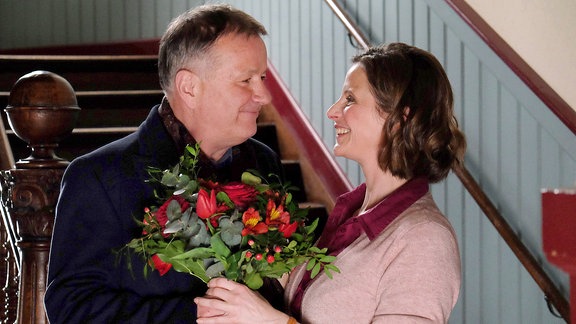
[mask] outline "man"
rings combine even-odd
[[[199,177],[212,177],[217,181],[239,180],[242,172],[250,168],[259,170],[263,175],[282,172],[278,156],[265,145],[250,138],[256,131],[256,119],[262,106],[272,100],[263,82],[267,67],[266,48],[261,36],[266,35],[265,27],[243,12],[224,5],[210,5],[196,8],[183,14],[172,22],[161,40],[158,60],[160,82],[166,96],[160,105],[156,106],[135,133],[74,160],[66,170],[57,207],[50,256],[45,304],[50,323],[80,323],[84,322],[107,323],[168,323],[195,322],[196,310],[193,298],[205,294],[206,285],[195,277],[171,270],[161,278],[156,270],[144,278],[142,270],[146,264],[135,254],[128,260],[121,258],[119,264],[113,252],[142,233],[133,217],[142,217],[144,207],[155,204],[153,190],[146,181],[148,167],[168,168],[176,164],[186,144],[199,143],[202,151]],[[132,272],[128,268],[128,261],[132,266]]]

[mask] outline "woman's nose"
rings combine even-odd
[[[336,102],[328,109],[326,113],[328,118],[332,120],[337,119],[340,114],[340,110],[337,104],[339,102]]]

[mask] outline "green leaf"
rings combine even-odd
[[[203,264],[203,260],[194,260],[196,261],[188,260],[175,260],[172,264],[175,271],[181,272],[188,273],[197,277],[203,281],[203,282],[207,283],[210,279],[206,274]]]
[[[170,260],[196,259],[205,259],[214,256],[214,252],[212,248],[201,247],[197,247],[184,253],[171,257]]]
[[[168,205],[166,211],[167,216],[169,220],[169,221],[173,221],[177,219],[181,218],[182,214],[180,205],[176,200],[172,200]]]
[[[339,268],[331,264],[325,264],[324,267],[325,271],[327,269],[335,272],[340,273],[340,272]]]
[[[219,233],[218,233],[211,237],[210,242],[211,245],[216,255],[224,258],[228,257],[231,253],[231,251],[230,250],[222,240]]]
[[[176,186],[178,182],[178,177],[174,174],[169,172],[165,172],[167,173],[164,173],[162,178],[161,181],[162,184],[169,187],[174,187]]]
[[[256,176],[249,172],[246,171],[242,173],[241,177],[241,181],[246,184],[255,186],[261,184],[262,180],[260,177]]]
[[[306,270],[309,271],[316,265],[316,259],[312,258],[308,263],[306,267]]]
[[[318,273],[319,273],[321,269],[321,265],[320,263],[316,263],[316,264],[313,268],[311,272],[311,276],[310,274],[311,279],[315,278]]]
[[[245,282],[246,285],[253,290],[256,290],[260,288],[263,284],[263,280],[261,276],[258,273],[254,272],[253,272],[246,277]]]
[[[335,261],[336,260],[336,256],[326,255],[324,256],[322,256],[319,261],[323,262],[324,263],[330,263]]]
[[[211,278],[212,278],[216,277],[220,275],[225,271],[225,267],[223,263],[219,261],[216,261],[215,263],[209,266],[206,270],[206,275]]]
[[[315,230],[317,227],[319,222],[319,218],[316,218],[311,224],[305,227],[307,235],[308,234],[312,234]]]
[[[216,198],[218,202],[222,202],[226,204],[228,207],[232,208],[234,207],[234,203],[232,201],[226,193],[222,191],[220,191],[216,194]]]
[[[327,249],[326,248],[322,249],[317,248],[319,247],[313,246],[309,248],[309,251],[315,253],[319,254],[323,254],[326,253]]]

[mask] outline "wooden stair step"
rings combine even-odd
[[[76,91],[116,89],[134,90],[141,89],[159,89],[157,66],[157,58],[152,56],[41,56],[0,55],[0,71],[2,71],[2,78],[0,78],[0,91],[9,91],[17,80],[25,74],[38,70],[50,71],[64,77]]]

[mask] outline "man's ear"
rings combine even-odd
[[[193,72],[189,70],[185,69],[180,69],[176,74],[174,82],[174,89],[177,95],[190,106],[193,105],[193,101],[197,100],[198,98],[200,87],[200,80],[198,76]]]

